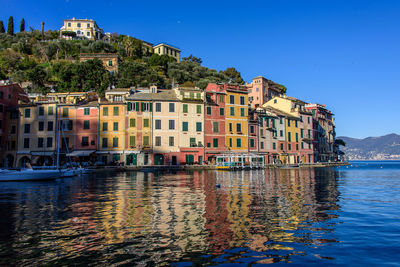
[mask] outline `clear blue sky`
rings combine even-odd
[[[261,75],[287,86],[289,95],[311,102],[324,103],[335,113],[337,135],[356,137],[378,136],[394,132],[400,134],[400,31],[400,1],[369,0],[357,1],[298,1],[270,0],[258,1],[97,1],[88,0],[84,1],[68,0],[62,1],[0,0],[1,11],[0,18],[6,24],[10,15],[14,16],[15,29],[19,29],[19,22],[23,16],[27,25],[39,29],[41,20],[45,22],[45,29],[59,29],[62,25],[62,20],[66,18],[92,18],[107,32],[117,32],[121,34],[128,34],[152,43],[167,42],[180,47],[184,56],[192,54],[203,59],[203,65],[219,70],[233,66],[239,70],[246,81],[250,81],[255,76]]]

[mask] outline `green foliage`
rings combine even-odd
[[[336,147],[337,146],[341,145],[342,146],[346,146],[346,142],[342,139],[336,139],[335,142]]]
[[[201,65],[202,61],[202,59],[200,58],[198,58],[194,56],[192,54],[188,57],[186,57],[182,58],[182,61],[191,62],[197,63]]]
[[[14,25],[13,18],[14,17],[10,16],[8,22],[7,30],[7,34],[12,35],[14,35]]]
[[[45,69],[41,66],[35,66],[35,67],[26,71],[26,79],[32,82],[34,92],[39,92],[46,93],[47,91],[45,87],[46,76],[47,76]]]
[[[5,31],[4,24],[2,20],[0,20],[0,33],[5,33]]]
[[[241,76],[241,73],[237,71],[234,67],[230,67],[231,68],[227,68],[225,71],[221,71],[221,73],[225,75],[228,79],[234,83],[240,84],[244,84],[244,81]]]
[[[278,90],[280,90],[284,93],[286,93],[287,89],[285,86],[274,82],[270,80],[268,80],[268,83],[269,87],[274,88]]]
[[[25,21],[23,17],[20,23],[20,32],[24,32],[25,30]]]
[[[130,62],[125,62],[120,65],[118,76],[118,81],[117,86],[122,88],[133,87],[139,87],[150,86],[151,84],[155,84],[161,87],[165,86],[164,80],[159,76],[157,72],[152,69],[149,65],[144,63]]]

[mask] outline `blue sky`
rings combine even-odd
[[[397,16],[400,12],[400,1],[369,0],[357,1],[284,1],[207,1],[82,1],[70,0],[62,1],[0,0],[1,11],[0,18],[6,24],[10,15],[14,16],[15,29],[19,29],[19,21],[24,17],[27,25],[39,29],[41,20],[45,22],[45,29],[59,29],[62,25],[62,18],[92,18],[107,32],[117,32],[121,34],[128,34],[152,43],[167,42],[180,47],[184,56],[192,54],[203,59],[203,65],[219,70],[233,66],[241,72],[244,79],[249,82],[253,77],[261,75],[287,86],[289,95],[311,102],[323,103],[335,113],[337,134],[360,138],[395,133],[400,134],[400,49],[400,21]]]

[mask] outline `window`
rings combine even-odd
[[[219,122],[213,122],[213,131],[214,133],[218,133],[219,131]]]
[[[234,104],[234,95],[230,95],[230,104]]]
[[[152,103],[146,103],[142,102],[141,105],[141,111],[152,111]]]
[[[240,109],[241,113],[241,116],[244,117],[245,115],[245,109],[243,108]]]
[[[197,132],[201,132],[202,130],[202,123],[200,122],[196,122],[196,130]]]
[[[194,93],[192,92],[190,92],[190,98],[193,99],[194,97]]]
[[[244,96],[240,96],[240,105],[245,105],[245,97]]]
[[[211,147],[211,143],[207,143],[207,148],[210,148]]]
[[[250,139],[250,147],[253,148],[255,147],[255,140],[254,139]]]
[[[155,129],[161,129],[161,120],[157,120],[159,119],[155,120]]]
[[[261,149],[264,149],[264,142],[260,142]]]
[[[283,130],[280,130],[280,136],[283,137]]]
[[[25,124],[24,127],[24,132],[25,134],[30,133],[30,124]]]
[[[39,107],[39,111],[38,109],[39,113],[39,116],[44,116],[44,107]]]
[[[30,139],[28,138],[24,138],[24,148],[29,148],[29,143]]]
[[[169,146],[174,146],[174,138],[175,137],[171,136],[169,138]]]
[[[108,66],[113,66],[113,64],[112,60],[109,60],[108,62]]]
[[[300,129],[300,135],[302,139],[303,137],[303,129]]]
[[[233,130],[233,124],[231,123],[229,123],[229,131],[232,132]]]
[[[241,123],[237,123],[236,126],[237,129],[235,130],[239,133],[241,133],[242,132]]]
[[[291,142],[291,132],[288,132],[288,141]]]
[[[62,116],[64,117],[68,117],[68,108],[63,108],[63,112]]]
[[[44,138],[38,138],[38,148],[43,148],[44,146]]]
[[[295,124],[296,129],[298,126],[298,121],[296,119]]]
[[[114,149],[116,147],[118,147],[118,138],[113,138],[113,145]]]
[[[218,147],[218,138],[213,138],[213,147],[216,148]]]
[[[53,112],[53,107],[51,106],[49,107],[48,108],[48,115],[53,115],[54,111]]]
[[[300,122],[303,122],[303,118],[304,117],[300,116]]]
[[[149,127],[149,119],[143,119],[143,127]]]
[[[108,123],[107,122],[103,122],[103,128],[102,126],[103,130],[104,131],[108,131]]]
[[[149,136],[143,136],[143,146],[149,146]]]
[[[259,88],[257,86],[256,88],[256,92],[259,92]]]
[[[108,107],[104,107],[103,110],[103,116],[108,116]]]
[[[183,104],[183,113],[188,113],[188,105],[187,104]]]
[[[296,133],[295,137],[296,135],[296,142],[298,142],[298,133]]]
[[[174,130],[175,128],[175,120],[169,120],[169,130]]]
[[[290,152],[291,148],[291,144],[288,144],[288,149]]]
[[[273,142],[273,150],[276,150],[276,144],[277,143]]]
[[[220,116],[224,116],[224,108],[220,108]]]
[[[71,27],[71,23],[68,23],[68,27]]]
[[[87,28],[90,28],[90,23],[87,23]]]
[[[280,124],[283,124],[283,120],[281,116],[280,119]]]
[[[155,108],[157,109],[154,111],[158,112],[161,112],[161,103],[156,103]]]
[[[43,121],[39,121],[38,124],[38,131],[44,131],[44,122]]]
[[[284,151],[282,150],[284,150],[284,146],[282,142],[280,145],[280,150]]]
[[[263,137],[264,137],[264,130],[262,129],[260,129],[260,136]]]
[[[89,137],[85,136],[83,136],[81,140],[81,145],[84,146],[88,146],[89,144]]]
[[[290,127],[290,119],[288,119],[287,122],[288,127]]]
[[[212,115],[212,111],[211,107],[207,107],[206,109],[207,115]]]
[[[84,115],[90,115],[90,108],[84,108]]]
[[[235,115],[235,112],[234,107],[230,107],[230,115],[233,116]]]
[[[309,125],[310,122],[310,117],[307,117],[307,121]]]
[[[182,122],[182,131],[188,131],[188,122]]]
[[[196,138],[190,138],[190,147],[195,147],[196,145]]]
[[[103,148],[107,148],[108,146],[108,138],[103,138],[102,141],[102,146]]]
[[[53,121],[49,121],[47,127],[47,131],[53,131],[53,123],[54,125]]]
[[[202,112],[202,106],[200,105],[198,105],[196,106],[197,114],[201,114]]]
[[[301,149],[304,149],[304,144],[305,143],[301,142]]]
[[[129,120],[129,123],[130,127],[136,127],[136,119],[132,118]]]
[[[161,136],[156,136],[155,139],[155,146],[161,146]]]
[[[11,129],[11,134],[15,134],[16,132],[16,127],[14,124]]]
[[[81,27],[81,23],[77,23],[77,27],[80,28]]]
[[[113,110],[113,114],[114,116],[118,116],[119,114],[119,107],[114,107]]]
[[[252,124],[250,127],[250,133],[254,133],[254,126]]]
[[[224,96],[222,95],[220,95],[220,103],[224,103]]]
[[[30,118],[30,109],[28,108],[26,109],[25,110],[25,118]]]
[[[236,143],[237,148],[241,148],[241,138],[237,138]]]
[[[88,130],[86,129],[90,129],[90,121],[86,120],[84,122],[83,129]]]
[[[311,138],[311,130],[308,130],[308,138]]]
[[[113,125],[113,131],[118,131],[118,122],[114,122]]]
[[[274,99],[274,103],[276,104],[277,103],[277,99]]]
[[[201,94],[200,93],[196,93],[196,98],[199,99],[201,98]]]
[[[233,142],[232,138],[229,138],[229,146],[232,147],[233,146]]]
[[[169,103],[169,112],[175,112],[175,104],[173,103]]]
[[[129,146],[134,147],[136,146],[136,137],[134,136],[129,136]]]

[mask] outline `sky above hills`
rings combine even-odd
[[[19,22],[23,17],[26,22],[26,28],[32,27],[40,30],[40,22],[45,21],[45,29],[59,29],[62,25],[62,20],[68,18],[93,18],[104,31],[130,35],[152,43],[167,42],[181,48],[184,57],[192,54],[203,59],[203,65],[219,70],[232,66],[241,72],[244,79],[250,82],[252,78],[260,75],[284,85],[288,88],[288,94],[306,101],[326,104],[335,114],[337,135],[361,138],[400,132],[400,109],[398,105],[400,98],[400,21],[397,16],[400,12],[400,1],[377,0],[373,1],[299,1],[295,0],[269,1],[137,1],[80,1],[72,0],[58,1],[40,0],[36,1],[20,0],[7,1],[0,0],[1,11],[0,18],[6,26],[10,15],[14,16],[15,29],[19,29]]]

